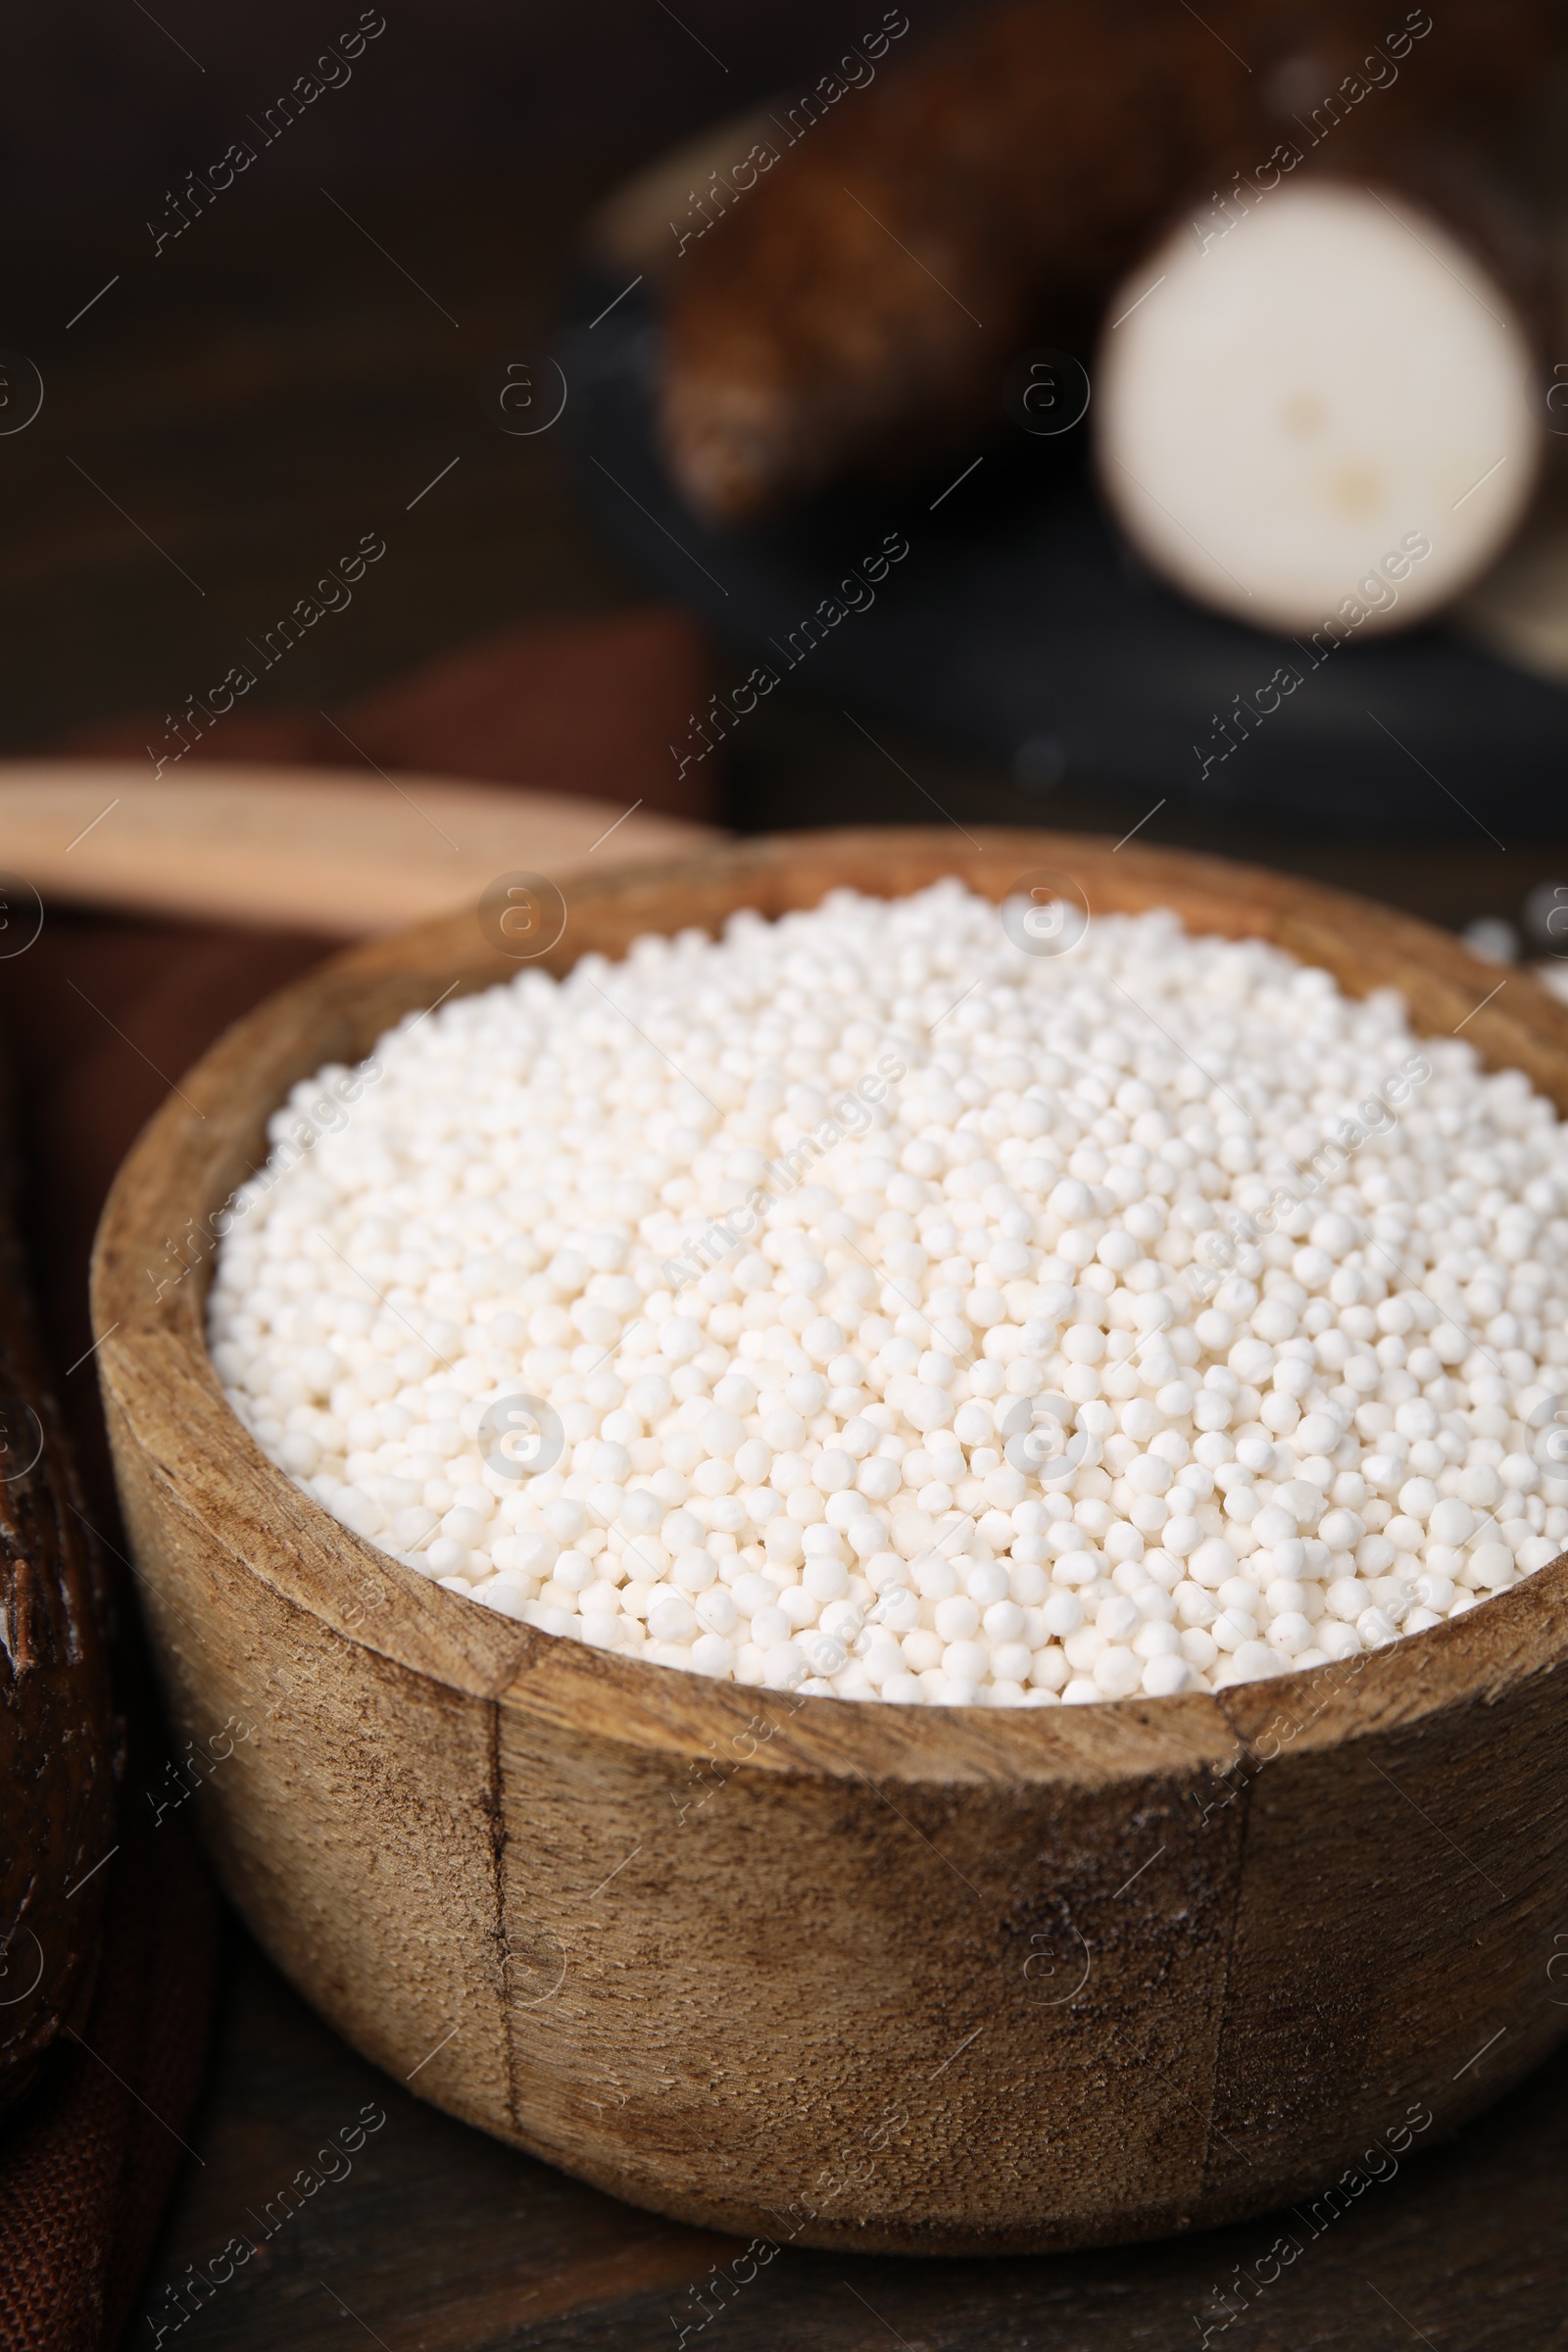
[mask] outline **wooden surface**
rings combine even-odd
[[[1559,2055],[1459,2135],[1367,2191],[1317,2238],[1288,2212],[1230,2230],[1128,2250],[985,2262],[904,2262],[782,2249],[706,2328],[715,2273],[733,2265],[742,2247],[629,2209],[441,2115],[351,2052],[236,1933],[211,2080],[172,2222],[152,2262],[125,2352],[140,2352],[177,2310],[170,2293],[236,2234],[259,2250],[170,2344],[210,2352],[338,2352],[375,2339],[389,2352],[675,2352],[682,2325],[702,2352],[1193,2352],[1227,2281],[1254,2268],[1283,2230],[1304,2242],[1303,2256],[1211,2345],[1229,2352],[1563,2352],[1563,2180],[1568,2170],[1568,2055]],[[326,2185],[280,2227],[278,2194],[365,2106],[387,2116],[346,2178]],[[1542,1980],[1544,1998],[1568,1993]]]
[[[229,1032],[154,1122],[122,1170],[101,1233],[94,1316],[123,1499],[175,1721],[189,1734],[232,1711],[261,1718],[233,1774],[208,1785],[204,1826],[225,1886],[272,1954],[357,2046],[436,2102],[634,2201],[703,2223],[869,2250],[996,2252],[1158,2234],[1308,2194],[1412,2111],[1451,2130],[1550,2048],[1564,2022],[1542,1992],[1568,1886],[1568,1760],[1560,1737],[1568,1563],[1365,1664],[1205,1695],[1025,1715],[865,1708],[682,1678],[466,1609],[344,1531],[262,1457],[225,1408],[199,1335],[205,1260],[183,1285],[149,1279],[167,1236],[215,1211],[257,1155],[265,1116],[297,1075],[361,1052],[401,1011],[514,971],[465,916],[342,957]],[[994,897],[1040,868],[1072,875],[1094,910],[1170,903],[1195,927],[1271,936],[1357,990],[1401,985],[1422,1027],[1466,1030],[1486,1057],[1520,1066],[1568,1107],[1568,1014],[1525,977],[1482,1010],[1491,972],[1425,926],[1267,874],[1085,840],[1000,834],[956,857],[945,833],[795,837],[571,888],[558,969],[591,947],[614,954],[636,931],[814,902],[834,882],[897,891],[955,870]],[[1220,1768],[1241,1754],[1243,1793],[1205,1816]]]
[[[127,760],[0,761],[0,877],[19,878],[49,899],[258,926],[287,925],[348,939],[388,931],[476,901],[496,875],[519,869],[552,874],[604,852],[617,863],[688,851],[712,837],[708,827],[583,798],[412,774],[361,781],[336,771],[193,762],[174,779],[151,782],[146,766]]]

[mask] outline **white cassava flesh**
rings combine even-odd
[[[1359,634],[1408,624],[1446,606],[1481,574],[1512,532],[1533,488],[1541,457],[1530,344],[1506,298],[1486,270],[1437,220],[1389,191],[1318,181],[1268,190],[1226,229],[1223,211],[1178,229],[1124,284],[1108,308],[1095,399],[1101,482],[1124,529],[1150,564],[1188,594],[1254,625],[1301,635],[1331,620]]]

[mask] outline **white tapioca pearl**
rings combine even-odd
[[[1137,1654],[1147,1661],[1163,1655],[1180,1655],[1181,1636],[1176,1625],[1157,1621],[1145,1621],[1132,1638],[1131,1645]]]
[[[934,1620],[936,1629],[947,1642],[968,1642],[973,1638],[980,1624],[980,1612],[975,1603],[964,1594],[955,1592],[935,1603]]]
[[[858,1468],[855,1458],[841,1447],[826,1447],[817,1457],[810,1470],[811,1482],[824,1494],[836,1494],[853,1488],[856,1483]]]
[[[764,1681],[769,1689],[786,1690],[797,1687],[810,1671],[806,1655],[800,1645],[789,1640],[767,1647],[764,1662]]]
[[[1100,1605],[1095,1618],[1096,1628],[1112,1642],[1123,1643],[1130,1642],[1142,1621],[1142,1614],[1136,1602],[1126,1595],[1115,1593]]]
[[[818,1551],[808,1555],[802,1574],[803,1587],[819,1604],[840,1600],[848,1590],[849,1572],[840,1560],[827,1553]]]
[[[1085,1586],[1095,1581],[1099,1572],[1099,1563],[1093,1554],[1081,1549],[1072,1549],[1055,1558],[1052,1571],[1054,1582],[1066,1587]]]
[[[789,1622],[792,1632],[798,1634],[817,1620],[822,1603],[801,1582],[784,1586],[779,1592],[777,1605]]]
[[[1253,1639],[1241,1644],[1222,1668],[1216,1686],[1270,1677],[1289,1670],[1290,1661],[1262,1641]]]
[[[1471,1548],[1466,1573],[1466,1582],[1481,1590],[1501,1590],[1514,1581],[1515,1565],[1513,1554],[1508,1545],[1499,1541],[1480,1543]]]
[[[1237,1554],[1231,1544],[1223,1538],[1209,1536],[1186,1561],[1188,1576],[1199,1585],[1215,1590],[1236,1572]]]
[[[647,1613],[649,1635],[657,1641],[690,1643],[699,1634],[699,1622],[688,1597],[670,1588],[656,1587]]]
[[[1237,1608],[1222,1608],[1207,1629],[1219,1650],[1233,1652],[1255,1641],[1258,1629],[1255,1615]]]
[[[1428,1517],[1428,1531],[1436,1543],[1460,1546],[1468,1541],[1477,1524],[1475,1512],[1467,1502],[1456,1496],[1443,1495],[1435,1502]]]
[[[1096,1660],[1092,1669],[1093,1680],[1099,1690],[1108,1698],[1127,1697],[1143,1687],[1146,1664],[1129,1646],[1114,1644],[1105,1648]]]

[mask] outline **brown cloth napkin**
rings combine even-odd
[[[60,2046],[25,2105],[0,2129],[0,2348],[41,2352],[105,2352],[117,2342],[144,2273],[190,2129],[202,2072],[216,1967],[218,1904],[180,1815],[152,1830],[142,1792],[158,1776],[160,1732],[132,1624],[118,1644],[118,1698],[129,1725],[119,1850],[97,1986],[79,2046]],[[231,1021],[331,951],[333,943],[299,933],[242,931],[90,916],[51,906],[35,945],[0,964],[0,1032],[13,1064],[26,1180],[24,1208],[42,1322],[90,1499],[128,1618],[135,1608],[89,1350],[87,1270],[93,1227],[119,1161],[171,1084]],[[683,614],[655,608],[595,623],[508,633],[433,662],[338,712],[355,749],[313,713],[234,712],[202,743],[202,757],[382,763],[592,794],[695,816],[710,812],[675,795],[668,748],[705,693],[702,639]],[[135,721],[78,733],[59,750],[138,753],[153,736]]]
[[[47,2079],[11,2121],[0,2150],[0,2342],[8,2352],[95,2352],[116,2343],[134,2299],[179,2162],[204,2060],[219,1931],[218,1906],[188,1832],[177,1815],[155,1829],[140,1790],[158,1779],[139,1734],[132,1734],[97,1985],[88,2016],[53,2054]]]
[[[362,768],[367,764],[579,794],[692,818],[712,817],[710,773],[694,761],[684,781],[669,746],[687,740],[689,722],[708,695],[709,656],[697,622],[677,608],[648,606],[588,622],[512,628],[419,665],[401,679],[338,706],[331,713],[284,706],[252,710],[242,703],[205,728],[199,714],[182,714],[194,758],[231,761],[278,761]],[[48,749],[100,757],[179,751],[163,712],[75,729]]]

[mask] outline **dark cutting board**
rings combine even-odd
[[[581,489],[602,527],[648,581],[701,612],[734,655],[719,691],[726,706],[759,661],[816,696],[907,724],[1011,763],[1024,784],[1104,783],[1245,819],[1494,841],[1560,832],[1568,745],[1568,692],[1491,658],[1439,625],[1320,655],[1202,612],[1161,587],[1123,547],[1089,479],[1087,425],[1037,439],[1008,421],[1000,384],[996,431],[920,480],[874,492],[837,492],[779,521],[732,532],[706,527],[681,501],[660,462],[651,429],[659,322],[640,286],[604,311],[617,289],[594,278],[576,288],[573,323],[559,343]],[[804,654],[801,626],[890,534],[909,544],[866,610],[847,614]],[[1225,758],[1215,722],[1240,698],[1250,707],[1284,664],[1302,682]]]

